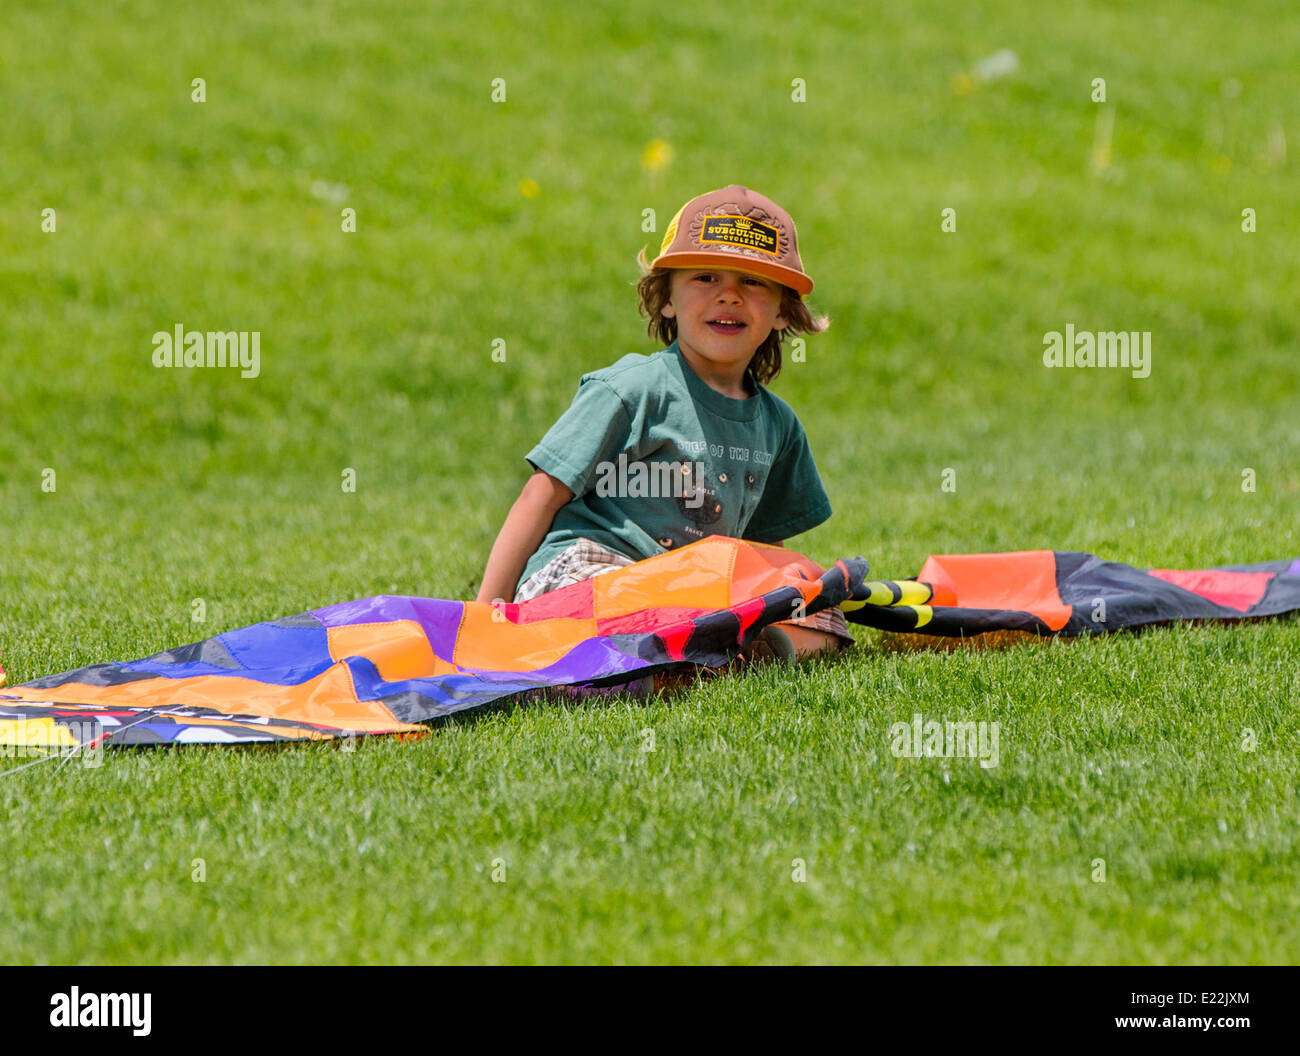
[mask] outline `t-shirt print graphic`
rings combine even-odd
[[[710,482],[705,474],[696,472],[697,466],[692,466],[686,475],[682,495],[674,497],[679,510],[688,523],[685,527],[685,531],[692,541],[711,533],[707,530],[723,518],[725,508],[714,482]]]

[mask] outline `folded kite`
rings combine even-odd
[[[1141,570],[1084,553],[1042,550],[1008,553],[930,556],[914,582],[866,584],[867,593],[843,605],[849,620],[890,631],[966,637],[997,630],[1018,630],[1040,635],[1073,636],[1108,632],[1142,625],[1189,620],[1228,620],[1273,616],[1300,610],[1300,558],[1195,571]]]
[[[376,596],[236,629],[141,660],[92,665],[0,690],[0,745],[34,747],[285,741],[425,732],[422,722],[530,690],[561,685],[621,685],[662,670],[724,666],[771,623],[838,604],[850,621],[889,630],[964,637],[1002,628],[1073,636],[1171,620],[1264,617],[1300,609],[1300,559],[1195,572],[1142,571],[1079,553],[1045,551],[930,557],[915,581],[871,582],[864,558],[843,559],[827,570],[788,549],[716,536],[518,604],[490,604],[400,596]]]

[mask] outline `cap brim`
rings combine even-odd
[[[813,281],[805,274],[783,266],[746,257],[695,252],[680,252],[661,255],[652,262],[652,268],[689,268],[696,267],[733,270],[749,273],[772,279],[797,291],[801,296],[810,293],[814,287]]]

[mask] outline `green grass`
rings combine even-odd
[[[806,425],[836,516],[792,544],[822,561],[863,553],[881,575],[912,574],[929,553],[1036,548],[1081,549],[1142,566],[1193,567],[1296,556],[1300,222],[1294,210],[1300,109],[1289,4],[1091,5],[1046,16],[1032,3],[924,4],[862,13],[793,3],[691,10],[640,2],[564,8],[402,3],[221,8],[55,3],[12,14],[0,39],[0,284],[5,350],[0,408],[0,653],[12,684],[86,663],[133,658],[258,620],[377,592],[471,598],[494,536],[526,473],[522,456],[568,403],[580,374],[651,345],[630,289],[645,207],[664,224],[685,198],[735,180],[770,194],[794,213],[817,307],[834,321],[774,383]],[[440,725],[422,742],[242,751],[111,752],[100,769],[43,766],[0,779],[0,958],[20,962],[798,961],[1235,963],[1297,960],[1300,622],[1290,619],[959,654],[892,653],[871,633],[841,662],[712,682],[645,703],[504,705]],[[262,331],[261,377],[151,367],[151,333],[174,326]],[[1153,373],[1043,369],[1041,335],[1069,324],[1153,331]],[[1000,765],[892,757],[886,731],[914,715],[1001,723]],[[1111,167],[1093,172],[1091,79],[1104,76],[1115,113]],[[954,80],[1002,46],[1019,55],[1016,75],[960,93]],[[673,145],[672,166],[650,175],[639,159],[655,137]],[[944,207],[958,209],[958,233],[940,233]],[[357,209],[357,233],[339,231],[342,207]],[[207,103],[190,102],[191,78],[206,78]],[[807,80],[807,103],[790,102],[791,78]],[[507,79],[507,103],[489,101],[494,76]],[[57,209],[57,233],[40,232],[45,207]]]

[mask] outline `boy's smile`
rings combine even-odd
[[[774,329],[784,329],[788,321],[780,313],[782,294],[779,282],[733,269],[697,267],[673,269],[669,301],[661,310],[664,317],[677,319],[678,346],[696,374],[712,388],[726,396],[742,399],[754,395],[745,391],[744,374],[755,352]]]

